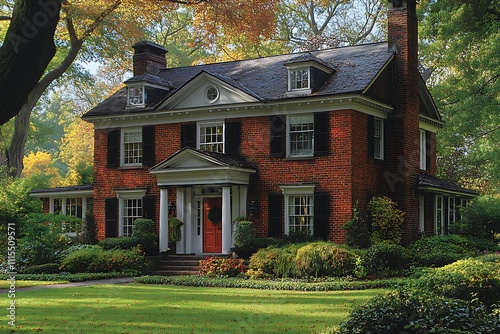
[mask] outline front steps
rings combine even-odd
[[[150,275],[174,276],[189,275],[198,275],[199,271],[199,261],[206,259],[207,255],[168,255],[167,257],[163,257],[159,259],[157,264],[153,270],[151,270]],[[229,257],[227,256],[222,256],[216,255],[216,257]]]

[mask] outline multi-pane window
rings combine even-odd
[[[449,197],[448,200],[448,220],[449,224],[453,224],[457,219],[457,207],[455,199],[455,197]]]
[[[304,89],[308,89],[309,87],[309,69],[298,69],[296,70],[290,70],[289,73],[290,86],[290,90]]]
[[[374,128],[374,158],[380,159],[384,159],[384,145],[383,147],[384,139],[384,130],[383,126],[384,126],[383,120],[378,118],[374,118],[374,124],[373,122]]]
[[[314,115],[301,115],[299,116],[290,116],[288,124],[289,128],[288,129],[289,137],[288,135],[289,143],[289,156],[312,156],[314,151],[313,150],[314,124]]]
[[[80,218],[82,218],[82,198],[66,198],[66,215],[71,215]]]
[[[123,129],[123,165],[136,165],[142,163],[143,152],[142,133],[142,128],[127,128]]]
[[[223,124],[209,124],[205,125],[201,125],[199,128],[199,149],[205,151],[224,153],[224,128]]]
[[[132,236],[132,230],[133,224],[135,220],[142,217],[142,199],[123,199],[123,210],[122,214],[123,224],[123,236]]]
[[[443,196],[437,195],[435,197],[435,234],[438,235],[444,235],[445,231],[444,230],[444,219],[445,221],[444,212],[444,203]]]
[[[63,199],[61,198],[54,198],[53,211],[55,213],[63,213]]]
[[[287,196],[288,224],[289,232],[307,232],[312,234],[313,230],[313,210],[314,196],[297,196]]]
[[[425,170],[427,166],[427,140],[426,131],[424,130],[420,130],[420,168],[421,170]]]
[[[128,90],[128,104],[132,106],[143,105],[144,103],[144,88],[142,87],[129,87]]]

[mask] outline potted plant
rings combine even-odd
[[[182,224],[183,226],[183,222],[179,219],[175,217],[169,217],[168,221],[169,225],[169,233],[168,237],[169,241],[169,246],[170,250],[175,251],[176,243],[177,242],[181,240],[182,236],[181,229]]]

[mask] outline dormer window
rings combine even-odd
[[[289,90],[309,89],[309,81],[310,83],[309,76],[309,68],[305,68],[307,69],[299,69],[289,70]]]
[[[131,106],[142,106],[146,103],[145,102],[144,85],[140,87],[128,87],[128,105]]]

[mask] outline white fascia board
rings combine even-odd
[[[38,198],[46,198],[65,197],[63,198],[69,197],[73,198],[88,197],[92,197],[93,195],[93,190],[86,190],[78,191],[74,190],[72,191],[66,191],[50,192],[30,193],[30,196]]]
[[[393,107],[368,97],[358,94],[352,95],[324,96],[305,97],[267,102],[243,103],[174,110],[151,111],[142,113],[137,112],[124,115],[86,117],[85,120],[94,124],[94,129],[103,129],[133,126],[142,126],[160,124],[171,124],[185,122],[193,122],[210,121],[216,119],[224,119],[269,116],[280,114],[287,115],[313,112],[332,111],[350,109],[384,119],[392,112]]]
[[[252,169],[232,167],[210,167],[208,168],[176,169],[170,169],[153,171],[149,172],[157,177],[157,183],[159,187],[164,186],[181,186],[204,185],[232,184],[247,185],[249,184],[249,175],[256,172],[256,171]]]

